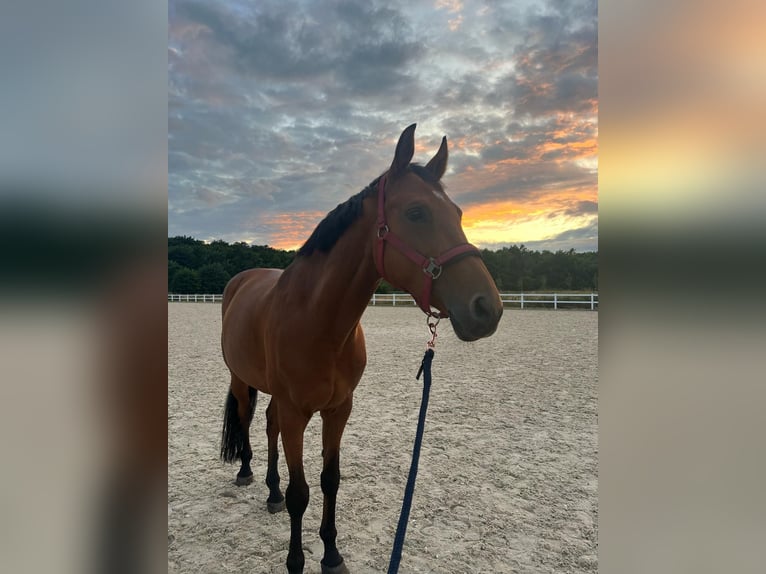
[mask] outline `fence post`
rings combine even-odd
[[[520,301],[521,305],[521,309],[524,309],[524,294],[522,291]]]
[[[393,293],[392,302],[392,306],[395,307],[396,305],[396,293]]]
[[[557,309],[557,295],[558,294],[554,293],[554,309]]]
[[[594,310],[594,295],[592,292],[590,297],[591,299],[591,310]]]

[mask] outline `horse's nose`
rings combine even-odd
[[[473,318],[482,322],[486,321],[490,315],[490,309],[486,297],[482,295],[476,295],[471,301],[470,308]]]
[[[494,324],[498,319],[497,314],[490,301],[486,296],[480,294],[475,296],[470,303],[470,311],[474,319],[478,322],[484,325]]]

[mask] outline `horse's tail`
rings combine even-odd
[[[246,445],[244,429],[238,413],[238,402],[230,388],[226,401],[224,409],[224,417],[221,440],[220,457],[225,462],[232,462],[241,457],[243,451]],[[257,390],[248,386],[249,400],[249,419],[247,422],[247,427],[251,423],[256,403],[257,395]]]

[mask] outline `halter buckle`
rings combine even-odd
[[[437,279],[441,274],[442,270],[442,266],[437,264],[434,258],[430,257],[428,262],[426,266],[423,267],[423,271],[426,275],[430,275],[433,280]]]
[[[378,239],[383,239],[390,232],[389,228],[387,224],[382,224],[384,225],[379,226],[377,231],[377,235]]]

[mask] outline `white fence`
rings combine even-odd
[[[168,302],[222,302],[223,294],[168,294]]]
[[[520,293],[516,294],[510,293],[505,293],[500,295],[504,306],[512,306],[519,305],[522,310],[527,305],[538,306],[542,304],[544,306],[552,306],[555,310],[561,307],[578,306],[585,306],[591,310],[596,310],[598,307],[598,293]]]
[[[531,306],[551,307],[555,309],[573,306],[583,306],[595,311],[598,307],[598,293],[501,293],[500,296],[504,306],[518,306],[522,309]],[[409,294],[403,293],[381,294],[375,293],[370,301],[370,305],[393,306],[412,306],[416,305],[413,297]]]
[[[504,306],[525,308],[526,307],[551,307],[555,309],[562,308],[583,307],[595,311],[598,307],[598,293],[500,293],[501,299]],[[416,306],[414,299],[411,295],[404,293],[380,294],[375,292],[369,304],[375,306]],[[168,302],[222,302],[222,294],[168,294]]]

